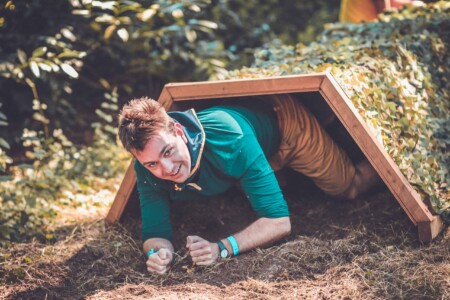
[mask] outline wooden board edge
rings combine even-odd
[[[173,101],[181,101],[237,97],[250,96],[254,96],[270,94],[295,93],[296,92],[311,92],[318,91],[321,84],[325,77],[325,73],[318,73],[314,74],[307,74],[287,76],[270,77],[254,79],[226,80],[222,81],[212,81],[196,82],[173,84],[168,84],[164,87],[172,97]]]
[[[410,185],[390,156],[388,156],[384,149],[375,137],[362,118],[353,106],[350,100],[343,90],[331,74],[327,74],[327,78],[322,83],[320,92],[363,152],[366,157],[388,187],[389,188],[412,222],[416,225],[420,222],[429,222],[433,220],[433,216],[420,198],[418,194]],[[342,99],[348,112],[342,111],[334,101],[337,100],[333,98],[338,98]],[[356,131],[357,127],[363,128],[367,137],[359,136]],[[383,161],[387,162],[387,166],[386,170],[382,169]]]
[[[171,108],[173,103],[173,98],[168,89],[167,90],[167,85],[163,87],[163,90],[162,90],[158,99],[158,102],[164,107],[166,111],[170,111]]]
[[[305,78],[318,77],[323,78],[327,76],[328,72],[316,72],[318,73],[297,74],[291,75],[271,76],[255,78],[228,79],[222,80],[197,81],[191,82],[181,82],[169,83],[164,86],[169,88],[178,87],[186,87],[194,85],[196,86],[201,85],[214,85],[226,83],[228,84],[252,82],[261,83],[268,80],[279,80],[284,81],[282,80],[297,79]]]
[[[444,229],[445,225],[442,219],[442,217],[435,215],[437,216],[434,216],[433,220],[429,222],[420,222],[417,224],[418,230],[419,241],[423,243],[430,243],[438,236],[440,232]]]
[[[136,174],[134,168],[134,159],[132,159],[126,171],[118,191],[117,192],[114,200],[104,221],[108,224],[113,224],[119,221],[123,212],[136,184]]]

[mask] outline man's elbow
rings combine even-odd
[[[281,234],[283,238],[291,233],[291,225],[290,218],[288,217],[283,217],[279,219],[279,223],[278,226],[280,231],[280,235]]]

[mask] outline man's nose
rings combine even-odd
[[[169,160],[161,160],[161,164],[164,174],[171,174],[173,170],[173,163]]]

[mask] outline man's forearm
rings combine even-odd
[[[174,252],[174,248],[172,244],[169,240],[162,238],[150,238],[145,241],[143,245],[143,250],[146,254],[151,248],[155,249],[155,251],[160,249],[163,248],[168,249],[172,252]]]
[[[280,218],[260,218],[251,224],[246,228],[240,232],[233,235],[239,246],[239,251],[240,253],[251,250],[255,248],[271,244],[279,240],[290,233],[291,229],[291,226],[289,217],[282,217]],[[222,241],[230,252],[233,253],[231,245],[225,238]]]

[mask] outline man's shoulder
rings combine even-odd
[[[242,127],[242,121],[237,115],[234,110],[228,107],[224,106],[215,106],[201,111],[197,113],[198,118],[206,134],[206,139],[212,139],[219,138],[223,140],[227,137],[231,137],[235,138],[238,136],[243,134]]]

